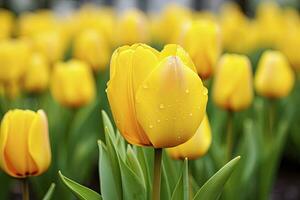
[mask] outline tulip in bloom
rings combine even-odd
[[[15,81],[21,78],[21,77],[24,73],[26,69],[27,64],[30,51],[28,43],[22,40],[12,39],[8,40],[5,40],[0,42],[0,61],[1,65],[0,70],[0,79],[1,81],[8,82]]]
[[[95,84],[92,72],[89,66],[85,63],[81,61],[73,59],[73,60],[66,62],[60,62],[55,65],[52,73],[51,82],[51,92],[55,100],[65,106],[70,107],[79,107],[85,105],[89,103],[94,99],[95,95]]]
[[[258,93],[263,96],[271,98],[279,98],[287,96],[290,92],[293,87],[295,80],[294,73],[288,62],[286,57],[282,53],[278,51],[267,51],[263,53],[263,54],[259,62],[257,70],[255,76],[255,88]]]
[[[83,60],[90,64],[91,67],[96,71],[100,70],[104,70],[109,61],[110,51],[109,47],[105,39],[102,35],[101,32],[99,32],[93,29],[90,29],[83,31],[75,38],[74,45],[74,56],[79,59]]]
[[[234,54],[225,54],[221,57],[217,66],[216,73],[213,84],[213,99],[216,104],[221,107],[228,110],[234,111],[238,111],[247,108],[251,104],[253,97],[253,86],[251,65],[249,60],[246,56]]]
[[[221,44],[220,31],[218,25],[214,22],[210,20],[198,20],[187,24],[182,28],[182,32],[179,36],[178,41],[187,51],[191,57],[195,65],[196,65],[197,71],[201,78],[205,79],[209,78],[212,74],[217,61],[221,52]]]
[[[207,90],[203,85],[201,80],[197,74],[196,69],[187,53],[179,45],[168,45],[160,52],[144,44],[137,44],[130,46],[123,46],[115,50],[111,60],[110,73],[110,77],[107,90],[108,98],[117,127],[128,142],[132,144],[144,146],[153,146],[157,148],[173,147],[183,143],[190,139],[196,132],[204,116],[207,102]]]
[[[145,15],[145,14],[140,11],[136,10],[129,10],[122,14],[122,15],[119,19],[118,23],[117,24],[117,33],[116,37],[118,45],[119,44],[133,44],[137,42],[148,42],[150,38],[150,31],[148,21]]]
[[[26,71],[23,80],[24,78],[24,87],[27,91],[32,92],[39,92],[43,91],[48,87],[50,70],[46,58],[43,54],[37,53],[33,53],[30,58],[29,64]]]
[[[184,143],[180,145],[170,148],[167,149],[168,154],[174,159],[183,159],[187,158],[191,160],[192,159],[196,159],[206,154],[210,146],[212,140],[211,131],[210,125],[207,116],[205,116],[195,134],[191,139]]]
[[[46,114],[41,110],[35,112],[28,110],[23,110],[15,109],[17,110],[12,110],[6,113],[1,123],[0,142],[0,166],[5,172],[11,176],[19,178],[24,178],[30,176],[36,176],[41,174],[47,170],[51,161],[51,154],[48,131],[48,124]]]

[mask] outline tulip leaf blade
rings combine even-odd
[[[112,167],[112,163],[111,158],[106,147],[102,141],[98,141],[99,153],[99,177],[101,177],[100,183],[103,199],[113,199],[120,200],[122,195],[120,185],[121,185],[117,178],[113,168]]]
[[[109,118],[107,114],[103,109],[102,111],[102,120],[103,118],[104,129],[106,129],[108,130],[104,132],[107,133],[108,133],[110,137],[112,137],[113,142],[115,138],[114,132],[115,132],[112,124],[110,119]]]
[[[65,186],[67,186],[76,197],[81,200],[102,200],[102,199],[101,195],[94,191],[84,186],[83,186],[76,182],[66,177],[59,171],[59,175]]]
[[[119,157],[119,162],[121,173],[122,184],[123,194],[123,199],[126,200],[146,200],[147,198],[147,194],[146,189],[145,182],[143,182],[142,178],[137,176],[137,175],[127,164],[123,159]]]
[[[209,179],[197,192],[193,200],[203,200],[201,199],[210,200],[215,200],[219,198],[223,189],[225,184],[230,177],[233,171],[236,167],[239,160],[240,160],[240,156],[237,157],[233,159],[224,166]]]
[[[184,161],[183,165],[182,172],[176,185],[172,195],[171,200],[189,200],[189,189],[188,172],[188,160],[187,157]]]
[[[56,187],[55,183],[52,183],[49,188],[47,192],[43,198],[43,200],[50,200],[52,196],[55,189],[55,185]]]
[[[166,170],[165,164],[166,163],[162,162],[162,166],[160,167],[162,167],[161,182],[161,199],[169,199],[171,198],[171,194],[169,181],[168,176]]]

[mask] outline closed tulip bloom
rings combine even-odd
[[[212,74],[217,61],[221,52],[221,42],[220,33],[218,25],[214,22],[210,20],[199,20],[192,22],[186,27],[182,29],[182,33],[180,37],[178,42],[183,45],[183,46],[187,51],[191,57],[197,69],[197,71],[201,78],[205,79],[209,78]]]
[[[92,29],[87,30],[83,31],[75,38],[74,45],[74,56],[79,59],[83,60],[90,64],[91,67],[96,71],[105,69],[109,61],[110,54],[110,50],[108,45],[105,39],[100,32],[97,31]]]
[[[149,23],[147,18],[144,13],[138,10],[129,10],[122,14],[122,15],[119,19],[118,23],[117,24],[117,33],[116,37],[117,41],[117,44],[133,44],[139,42],[148,42],[150,39],[150,34]]]
[[[50,70],[46,58],[43,54],[39,53],[33,53],[30,57],[28,66],[24,76],[23,79],[24,88],[29,92],[39,92],[43,91],[48,87]]]
[[[51,92],[55,100],[65,106],[70,107],[78,107],[83,106],[89,103],[94,99],[95,95],[95,84],[92,72],[90,68],[87,64],[81,61],[73,59],[73,60],[67,62],[63,62],[57,63],[54,67],[52,74],[51,81]]]
[[[221,57],[217,66],[216,73],[213,84],[213,99],[216,104],[222,108],[228,110],[234,111],[238,111],[249,107],[252,101],[253,97],[253,85],[251,65],[249,60],[246,56],[235,54],[225,54]]]
[[[207,152],[210,146],[212,140],[211,131],[210,125],[207,116],[205,116],[195,134],[191,139],[184,143],[180,145],[170,148],[167,149],[168,154],[174,159],[183,159],[188,158],[189,160],[194,159],[204,156]]]
[[[0,41],[0,61],[1,65],[0,70],[0,80],[5,82],[9,82],[14,81],[20,78],[24,73],[26,69],[27,64],[30,51],[28,43],[24,41],[20,40],[16,40],[11,39],[11,40]]]
[[[110,70],[110,77],[107,90],[108,98],[117,127],[128,142],[132,144],[144,146],[153,146],[157,148],[173,147],[183,143],[190,139],[194,135],[202,120],[205,113],[207,98],[207,90],[203,85],[189,56],[179,45],[168,45],[160,52],[144,44],[136,44],[132,46],[124,46],[117,49],[112,56]]]
[[[282,53],[278,51],[267,51],[263,53],[263,54],[259,62],[257,70],[255,76],[255,88],[258,93],[263,96],[271,98],[279,98],[287,96],[290,92],[293,87],[295,79],[293,71],[288,62],[286,57]]]
[[[30,176],[38,176],[47,170],[51,161],[51,154],[48,131],[48,124],[46,114],[41,110],[35,112],[28,110],[21,110],[17,109],[6,112],[1,124],[0,141],[0,166],[5,172],[11,176],[19,178],[24,178]]]

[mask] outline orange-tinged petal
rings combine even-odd
[[[170,148],[166,149],[171,157],[175,159],[186,159],[184,158],[192,159],[196,159],[204,155],[205,155],[209,148],[212,140],[210,124],[209,123],[207,116],[205,116],[202,121],[194,136],[191,139],[184,143],[180,145]]]
[[[184,143],[194,135],[202,120],[204,115],[207,101],[207,89],[202,85],[202,81],[195,72],[185,65],[181,60],[179,56],[170,56],[162,60],[160,64],[155,68],[144,82],[139,88],[136,94],[136,110],[137,118],[155,148],[172,147]]]
[[[36,175],[38,175],[42,173],[47,170],[50,164],[51,160],[51,154],[49,138],[48,131],[48,125],[47,118],[44,112],[45,111],[39,110],[36,115],[29,130],[28,141],[28,149],[29,153],[36,164],[38,170]]]

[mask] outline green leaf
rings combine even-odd
[[[105,131],[106,129],[108,130],[104,132],[107,134],[109,134],[109,135],[112,139],[114,142],[116,138],[115,139],[114,129],[112,124],[107,114],[103,109],[102,111],[102,115],[104,127]]]
[[[171,197],[171,192],[169,183],[169,179],[168,175],[166,171],[165,163],[163,161],[161,168],[162,166],[161,182],[161,199],[166,200],[164,199],[169,200]]]
[[[50,200],[55,189],[55,183],[52,183],[49,188],[47,192],[43,198],[43,200]]]
[[[64,184],[68,187],[75,196],[81,200],[102,200],[102,197],[96,192],[86,187],[81,185],[70,179],[62,175],[62,174],[59,170],[59,175]]]
[[[204,200],[202,199],[209,200],[213,200],[218,199],[222,191],[225,184],[229,178],[236,166],[240,158],[239,156],[230,161],[215,174],[199,189],[194,198],[194,200]]]
[[[188,162],[187,157],[184,161],[182,171],[182,173],[177,183],[173,192],[171,200],[189,200],[189,189],[188,172]]]
[[[146,200],[147,198],[147,193],[145,183],[142,178],[143,177],[138,177],[134,171],[129,167],[123,159],[119,158],[119,162],[121,173],[122,183],[123,195],[123,199],[126,200]]]
[[[99,169],[100,185],[102,193],[103,199],[108,199],[106,200],[112,199],[119,200],[117,199],[122,199],[121,185],[120,178],[117,177],[113,170],[111,161],[111,157],[109,157],[109,154],[106,147],[105,146],[101,141],[98,141],[99,153]]]
[[[143,174],[141,166],[131,146],[129,145],[128,144],[127,151],[127,155],[126,153],[127,157],[126,162],[129,167],[134,171],[137,176],[141,178],[142,182],[144,182],[144,184],[146,184],[144,174]]]

